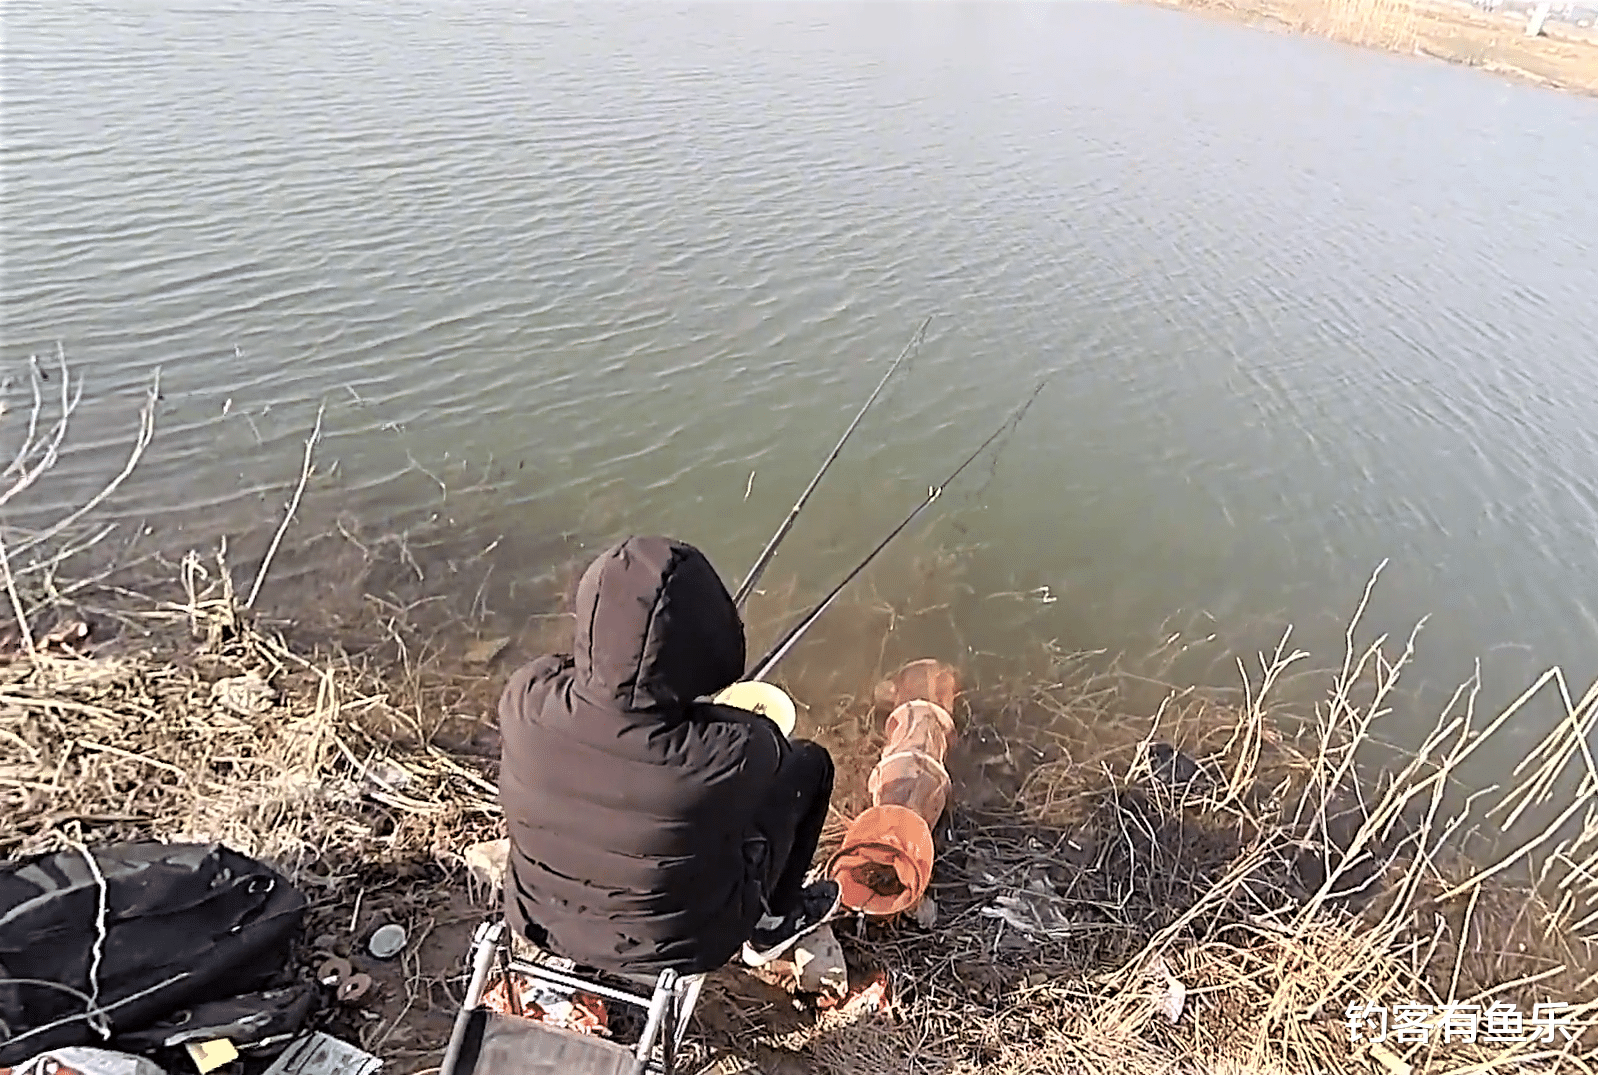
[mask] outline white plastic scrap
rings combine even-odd
[[[258,716],[272,709],[278,694],[258,673],[250,672],[239,676],[225,678],[215,682],[212,687],[213,701],[242,716]]]
[[[492,663],[508,646],[512,640],[509,636],[489,639],[480,640],[467,648],[464,658],[467,663],[472,664],[486,665]]]
[[[502,892],[508,865],[509,843],[508,838],[477,843],[467,847],[463,853],[463,858],[474,884],[481,887],[490,899]]]
[[[1177,1023],[1184,1009],[1187,992],[1185,985],[1172,973],[1162,956],[1155,955],[1145,970],[1153,976],[1164,980],[1155,1001],[1155,1010],[1164,1016],[1173,1025]]]
[[[164,1070],[148,1059],[130,1054],[90,1047],[72,1047],[60,1048],[41,1053],[23,1062],[13,1069],[13,1075],[51,1075],[55,1072],[65,1070],[87,1075],[165,1075]]]
[[[373,1075],[384,1063],[374,1056],[322,1032],[315,1032],[291,1044],[272,1064],[264,1075]]]
[[[379,758],[371,761],[365,765],[363,773],[366,783],[370,787],[397,792],[402,791],[412,783],[413,779],[411,772],[390,760]]]
[[[794,956],[795,974],[799,991],[809,993],[826,993],[841,1000],[848,992],[848,972],[842,948],[830,926],[823,925],[806,936],[795,946]]]
[[[986,917],[999,919],[1026,935],[1054,938],[1063,938],[1071,934],[1074,924],[1068,912],[1068,904],[1055,890],[1045,874],[1033,873],[1021,889],[996,897],[991,905],[982,908],[980,913]],[[985,875],[985,879],[994,884],[999,882],[991,875]]]

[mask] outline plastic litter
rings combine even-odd
[[[998,897],[989,905],[980,909],[982,917],[999,919],[1026,936],[1037,938],[1064,939],[1070,937],[1077,925],[1071,914],[1071,904],[1060,895],[1045,871],[1035,867],[1026,877],[1021,887]],[[998,879],[989,874],[983,877],[988,884],[999,885]]]
[[[791,737],[796,726],[796,710],[791,698],[777,686],[761,681],[747,681],[732,684],[714,696],[714,703],[765,715],[774,722],[786,737]]]
[[[848,991],[848,971],[842,948],[830,926],[824,925],[805,936],[793,949],[793,958],[797,987],[800,992],[825,994],[841,999]]]
[[[389,924],[381,927],[374,932],[368,943],[368,949],[375,958],[386,960],[398,955],[404,948],[407,942],[407,934],[403,927],[396,924]]]
[[[509,839],[479,842],[466,848],[462,857],[469,871],[473,884],[479,887],[488,899],[494,899],[503,891],[504,881],[508,868]]]
[[[410,772],[398,764],[386,759],[379,758],[368,762],[364,768],[364,785],[370,789],[385,790],[393,792],[402,792],[415,780]]]
[[[322,1032],[315,1032],[290,1044],[263,1075],[373,1075],[384,1063],[374,1056]]]
[[[1184,1009],[1187,993],[1186,986],[1175,976],[1162,956],[1155,955],[1145,970],[1151,975],[1161,979],[1155,1002],[1155,1010],[1165,1017],[1173,1025],[1178,1022]]]
[[[269,711],[276,703],[278,692],[256,673],[252,672],[243,675],[221,679],[212,685],[212,698],[214,702],[242,716],[249,717],[259,716]]]
[[[186,1043],[185,1049],[200,1075],[204,1075],[238,1058],[239,1053],[230,1040],[223,1038],[200,1042],[194,1041]]]
[[[166,1075],[163,1069],[153,1062],[142,1057],[115,1051],[83,1046],[67,1046],[38,1054],[7,1070],[13,1075]]]
[[[488,665],[493,662],[509,645],[512,639],[507,636],[477,641],[466,650],[464,658],[468,664]]]

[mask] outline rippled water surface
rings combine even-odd
[[[1543,664],[1562,663],[1584,684],[1598,666],[1598,105],[1428,63],[1122,5],[587,5],[155,0],[145,3],[7,4],[4,16],[4,356],[11,367],[59,346],[86,376],[89,394],[53,493],[65,500],[113,469],[148,376],[159,365],[165,386],[156,446],[114,505],[130,517],[227,525],[281,504],[318,402],[327,404],[321,471],[308,496],[375,519],[449,502],[446,488],[488,482],[498,491],[467,521],[512,562],[542,534],[666,530],[702,544],[730,578],[740,575],[884,367],[925,313],[938,314],[917,359],[862,427],[773,569],[820,590],[915,502],[1047,372],[1053,378],[998,463],[948,491],[932,543],[969,545],[974,594],[1035,591],[1032,598],[967,601],[960,622],[972,647],[1001,653],[1043,636],[1069,647],[1129,646],[1184,609],[1231,623],[1298,621],[1303,642],[1332,644],[1370,569],[1391,558],[1372,616],[1379,627],[1434,613],[1425,650],[1441,683],[1484,655],[1508,694]]]

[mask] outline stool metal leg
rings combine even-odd
[[[502,922],[496,921],[480,925],[474,938],[473,967],[472,974],[463,1003],[454,1023],[444,1058],[440,1068],[440,1075],[454,1075],[454,1069],[458,1061],[472,1012],[480,1003],[495,954],[505,927]]]
[[[660,1036],[662,1023],[668,1017],[668,1007],[673,1001],[678,977],[675,971],[668,969],[661,972],[648,1011],[647,1021],[637,1047],[635,1071],[642,1071],[648,1063],[653,1046]]]
[[[705,977],[702,973],[681,979],[678,984],[679,992],[676,1004],[674,1046],[680,1047],[701,992]]]

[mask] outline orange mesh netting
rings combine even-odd
[[[878,699],[894,707],[887,724],[887,739],[881,759],[868,777],[872,806],[853,822],[828,872],[841,884],[843,904],[870,915],[893,915],[918,904],[931,878],[933,851],[931,829],[947,805],[951,782],[943,763],[956,730],[949,709],[959,688],[953,668],[931,659],[910,664],[878,688]]]

